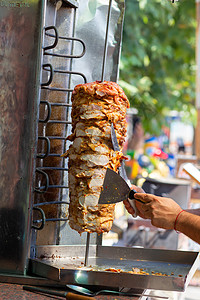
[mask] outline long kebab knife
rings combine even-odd
[[[134,198],[134,194],[137,192],[131,188],[131,183],[127,176],[125,168],[125,163],[123,159],[119,168],[119,174],[108,168],[105,176],[103,186],[98,203],[101,204],[108,204],[120,202],[125,200],[128,199],[135,212],[135,218],[137,215],[137,210],[135,204],[135,200],[144,203],[143,201]],[[120,148],[117,139],[114,127],[112,122],[111,127],[111,137],[114,151],[120,151]]]

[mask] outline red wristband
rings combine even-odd
[[[181,210],[177,215],[174,223],[174,230],[178,233],[179,233],[176,229],[176,225],[179,215],[185,210]]]

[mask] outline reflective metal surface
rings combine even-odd
[[[79,0],[79,8],[77,12],[77,18],[75,32],[75,37],[82,39],[86,45],[86,53],[82,58],[73,61],[73,70],[78,71],[83,71],[87,79],[87,82],[91,82],[97,80],[105,80],[109,80],[117,82],[119,69],[119,62],[121,47],[121,41],[125,4],[124,0],[112,0],[107,1],[101,0],[93,0],[91,6],[91,1],[87,0]],[[105,48],[106,30],[109,30],[107,38],[107,51]],[[73,77],[72,84],[73,86],[80,83]],[[75,47],[75,51],[79,52],[80,45],[76,44]],[[108,17],[109,15],[109,26],[107,26]],[[102,69],[104,69],[104,73],[102,76]],[[109,8],[111,3],[111,9]]]
[[[88,268],[83,267],[84,263],[84,253],[83,246],[49,246],[36,248],[36,259],[31,260],[31,264],[33,273],[42,276],[49,278],[53,280],[68,284],[85,285],[91,285],[132,288],[165,290],[176,291],[184,291],[199,264],[199,253],[195,252],[151,249],[118,247],[94,246],[90,246],[90,255],[88,259]],[[146,273],[142,274],[134,274],[128,273],[133,268],[141,269]],[[105,271],[108,268],[121,269],[123,272],[118,273]]]
[[[0,273],[0,282],[2,283],[17,284],[22,285],[20,284],[25,284],[39,286],[49,286],[54,287],[61,286],[62,284],[61,282],[55,281],[40,277],[31,275],[29,275],[11,274]]]
[[[0,272],[24,274],[26,270],[27,257],[29,248],[30,206],[33,189],[32,185],[36,143],[36,131],[38,115],[38,106],[40,78],[41,46],[41,36],[43,24],[43,1],[36,0],[34,1],[2,1],[0,12],[0,61],[1,77],[0,100],[0,193]]]

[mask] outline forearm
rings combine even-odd
[[[190,238],[194,241],[200,244],[200,216],[192,214],[187,211],[183,211],[179,216],[176,223],[176,230],[184,234]]]
[[[186,209],[186,211],[192,214],[200,216],[200,209]]]

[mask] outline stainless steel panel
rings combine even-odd
[[[83,246],[50,246],[48,247],[41,247],[36,249],[36,259],[31,261],[33,273],[54,280],[61,281],[66,284],[89,285],[133,288],[178,291],[184,291],[195,271],[199,263],[199,253],[195,252],[153,249],[135,248],[116,247],[94,246],[90,247],[90,252],[87,269],[82,268],[84,261],[84,253]],[[126,273],[128,271],[132,270],[133,267],[141,269],[148,273],[143,275]],[[107,268],[114,268],[123,270],[123,273],[116,273],[103,271]],[[162,273],[162,275],[152,275],[156,273]]]
[[[75,32],[75,37],[82,39],[86,45],[86,53],[82,58],[73,61],[73,70],[84,72],[88,83],[97,80],[107,80],[116,81],[118,80],[119,64],[123,23],[125,4],[125,0],[111,0],[107,1],[95,0],[92,1],[93,4],[91,9],[91,1],[87,0],[79,0],[79,7],[77,13],[77,18]],[[81,45],[76,44],[74,49],[78,52],[81,51]],[[72,84],[73,86],[80,83],[80,82],[73,77]],[[106,34],[108,34],[107,39],[107,45],[105,45],[106,39]]]
[[[3,273],[2,275],[0,272],[0,281],[1,283],[18,284],[22,285],[22,284],[26,285],[45,286],[53,287],[62,286],[62,283],[57,281],[53,281],[48,279],[36,276],[15,274],[7,274]]]
[[[0,103],[0,182],[0,271],[9,273],[24,274],[26,270],[27,256],[29,248],[30,214],[30,209],[31,197],[33,189],[32,185],[34,174],[34,161],[36,149],[36,139],[38,112],[38,106],[40,78],[41,46],[41,39],[43,24],[43,12],[44,2],[39,0],[31,1],[2,1],[0,13],[0,60],[1,78]]]

